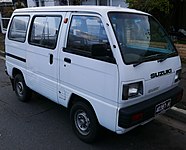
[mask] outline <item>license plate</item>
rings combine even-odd
[[[170,108],[171,104],[171,99],[169,99],[161,103],[156,105],[155,108],[155,115],[165,112],[166,110]]]

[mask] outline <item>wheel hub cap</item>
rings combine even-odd
[[[17,91],[20,96],[24,95],[23,94],[23,88],[24,90],[22,82],[18,82],[16,88],[17,86]]]
[[[76,126],[79,132],[84,135],[88,135],[90,131],[89,129],[90,123],[90,121],[86,113],[84,112],[80,112],[78,113],[77,113],[75,121]]]

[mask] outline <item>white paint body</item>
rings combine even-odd
[[[41,47],[39,47],[29,44],[27,40],[28,38],[29,32],[27,32],[25,42],[22,43],[8,39],[8,33],[6,36],[6,52],[25,59],[26,62],[21,61],[11,57],[6,56],[6,65],[9,76],[12,77],[13,68],[19,69],[23,75],[27,86],[31,89],[57,103],[67,107],[72,94],[75,94],[87,100],[92,106],[100,124],[108,129],[118,133],[124,133],[132,128],[125,129],[118,126],[118,117],[120,108],[122,108],[130,106],[146,100],[169,90],[177,86],[178,83],[174,83],[175,74],[176,70],[180,69],[181,65],[179,56],[171,57],[160,63],[156,61],[145,62],[139,66],[133,67],[133,65],[127,65],[123,62],[117,41],[108,17],[107,12],[111,11],[133,13],[149,15],[135,10],[113,7],[96,7],[82,6],[76,7],[74,6],[70,7],[50,7],[21,9],[14,11],[12,18],[17,15],[30,15],[30,20],[28,26],[29,30],[32,19],[35,15],[57,15],[62,17],[56,48],[53,50]],[[62,50],[66,47],[67,41],[67,37],[71,18],[74,14],[96,16],[101,19],[107,34],[116,63],[115,64],[97,60],[65,52]],[[122,100],[122,85],[138,81],[143,81],[143,95],[127,101]],[[169,69],[170,67],[173,71],[168,75],[153,79],[149,78],[151,73]],[[71,64],[64,61],[65,58],[71,58]],[[158,87],[158,90],[151,93],[147,91]],[[53,64],[49,63],[51,53],[53,56]],[[68,18],[68,22],[64,23],[65,18]]]

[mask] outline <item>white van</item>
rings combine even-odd
[[[119,134],[124,133],[138,126],[147,123],[159,114],[165,111],[180,101],[182,97],[183,91],[178,85],[181,73],[181,63],[177,51],[162,27],[151,15],[140,11],[116,7],[90,6],[62,6],[58,7],[28,8],[15,10],[11,18],[6,36],[5,47],[6,45],[6,71],[12,82],[13,88],[18,97],[22,101],[26,101],[30,99],[32,90],[70,109],[70,116],[73,129],[78,137],[85,142],[90,142],[95,139],[100,125]]]

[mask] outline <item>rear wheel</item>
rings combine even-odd
[[[20,101],[25,102],[29,100],[30,100],[31,96],[31,90],[26,86],[23,76],[21,74],[17,74],[14,79],[14,86],[15,92],[17,96]]]
[[[99,123],[98,122],[95,114],[93,110],[90,106],[85,103],[81,102],[78,102],[74,104],[71,109],[70,116],[72,124],[72,127],[76,135],[83,141],[89,143],[95,141],[95,140],[97,136],[99,127]]]

